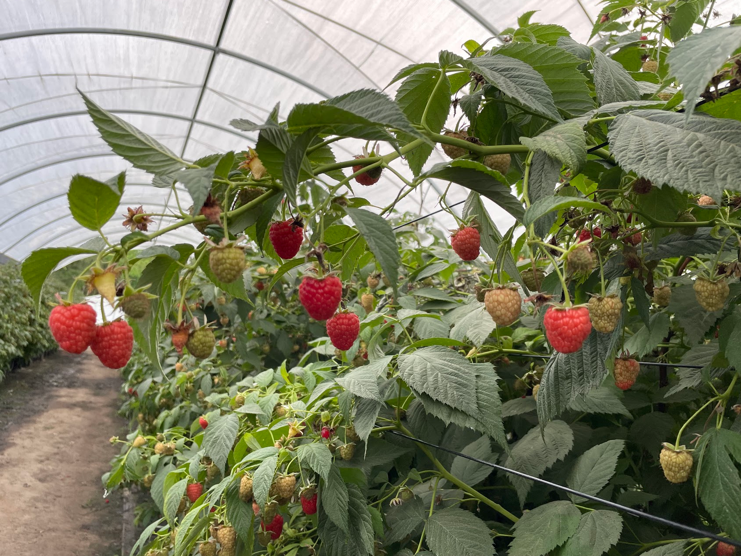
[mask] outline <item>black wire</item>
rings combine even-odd
[[[741,548],[741,541],[737,541],[709,532],[679,523],[606,500],[542,479],[483,460],[419,439],[411,437],[400,432],[392,430],[388,432],[400,437],[441,450],[456,456],[511,474],[530,480],[573,495],[578,496],[637,517],[650,520],[672,528],[679,529],[697,536],[705,537]]]
[[[661,362],[639,361],[638,363],[641,365],[665,367],[688,368],[693,369],[701,369],[705,366],[682,364],[678,364]],[[549,359],[551,356],[547,354],[505,354],[505,356],[515,358],[519,357],[530,358]]]
[[[417,218],[408,222],[399,225],[393,228],[394,231],[414,223],[420,221],[444,211],[446,210],[443,208],[423,216]],[[465,200],[453,204],[448,206],[448,209],[459,205],[465,203]]]

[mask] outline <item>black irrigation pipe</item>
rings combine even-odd
[[[661,362],[639,361],[639,365],[644,365],[662,367],[674,367],[678,368],[701,369],[705,366],[683,364],[677,364]],[[548,354],[508,354],[503,352],[506,357],[517,358],[517,357],[530,358],[548,359],[552,356]]]
[[[507,473],[577,496],[590,500],[622,512],[630,514],[640,518],[645,519],[704,538],[708,538],[741,548],[741,542],[690,526],[679,523],[606,500],[536,477],[452,450],[436,444],[412,437],[397,431],[392,430],[388,432],[411,441],[425,445],[477,463]]]

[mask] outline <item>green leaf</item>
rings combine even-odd
[[[229,454],[236,439],[239,427],[239,418],[234,414],[230,413],[210,423],[204,434],[204,438],[202,446],[205,455],[210,457],[223,474]]]
[[[639,315],[646,326],[650,328],[650,307],[651,303],[644,289],[643,284],[641,281],[634,277],[631,280],[631,289],[635,305]]]
[[[421,498],[416,497],[411,500],[404,503],[398,506],[390,506],[386,516],[386,520],[388,527],[385,537],[386,542],[390,544],[402,541],[406,537],[413,534],[423,523],[427,516],[426,509],[423,504]]]
[[[71,256],[85,254],[95,254],[96,252],[88,249],[68,247],[44,248],[33,252],[23,261],[21,268],[22,277],[32,296],[37,310],[38,311],[41,293],[46,279],[61,261]]]
[[[147,526],[142,533],[132,548],[129,556],[133,556],[138,549],[137,555],[141,553],[140,546],[144,546],[149,538],[154,532],[157,527],[161,524],[164,518],[160,518]]]
[[[567,541],[577,530],[580,524],[581,514],[578,508],[568,501],[558,501],[545,504],[523,514],[522,518],[514,525],[514,537],[509,550],[509,556],[544,556]]]
[[[299,182],[308,178],[311,174],[311,168],[305,157],[307,150],[319,132],[319,128],[312,128],[307,130],[295,139],[289,148],[286,153],[282,176],[283,178],[283,186],[286,196],[294,207],[298,206],[297,189]],[[306,175],[305,179],[301,175],[302,169]]]
[[[676,9],[672,15],[671,19],[668,23],[669,35],[672,42],[677,43],[691,30],[701,12],[706,6],[708,0],[686,0],[686,1],[678,3]]]
[[[684,96],[688,100],[684,119],[689,120],[692,114],[696,100],[705,89],[708,83],[718,69],[741,44],[741,26],[729,26],[705,29],[701,33],[688,37],[677,44],[667,57],[671,72],[681,84]]]
[[[172,174],[172,177],[183,184],[193,200],[192,214],[198,215],[211,189],[215,171],[217,164],[215,163],[205,168],[192,168],[180,170]]]
[[[186,478],[177,482],[168,489],[165,493],[165,498],[163,512],[168,522],[172,526],[174,526],[178,508],[185,493],[186,487],[188,483],[188,479]]]
[[[452,475],[470,486],[473,486],[483,481],[495,470],[491,467],[480,464],[460,456],[456,456],[450,469]],[[487,461],[491,461],[492,457],[491,442],[488,436],[482,436],[467,446],[462,450],[462,454],[482,460]]]
[[[450,507],[434,513],[427,523],[427,545],[436,556],[494,556],[495,553],[488,526],[479,518],[471,513],[456,507]]]
[[[365,210],[346,207],[345,211],[350,216],[361,235],[366,241],[371,251],[381,266],[384,273],[390,281],[394,290],[398,288],[398,269],[401,263],[399,251],[394,232],[387,220],[378,215]]]
[[[367,398],[358,398],[355,403],[355,410],[353,422],[356,432],[363,442],[366,442],[366,450],[367,448],[367,441],[373,428],[375,427],[377,417],[384,404],[375,401]]]
[[[298,458],[302,465],[306,465],[323,479],[327,480],[332,466],[332,454],[326,445],[318,443],[308,443],[299,446],[297,452]]]
[[[532,204],[527,210],[522,221],[523,225],[527,227],[535,222],[540,218],[551,212],[566,209],[573,207],[580,207],[598,211],[610,211],[605,205],[584,198],[576,197],[551,196],[542,198]]]
[[[567,480],[568,486],[575,490],[594,496],[600,492],[614,475],[618,458],[624,447],[624,440],[611,440],[593,447],[580,456],[575,463]],[[576,503],[580,503],[587,499],[571,495],[572,500]]]
[[[598,387],[591,390],[585,395],[574,398],[568,406],[568,409],[583,413],[598,414],[619,414],[632,419],[632,414],[628,410],[613,389],[606,387]]]
[[[271,222],[273,215],[279,206],[283,198],[282,193],[271,197],[266,200],[261,207],[261,211],[256,222],[256,242],[258,246],[262,246],[264,242],[266,233]]]
[[[564,546],[559,556],[600,556],[609,550],[619,540],[623,525],[622,517],[617,512],[602,510],[596,510],[582,514],[577,530]]]
[[[741,481],[739,473],[727,451],[719,431],[714,429],[707,433],[708,439],[701,466],[698,470],[699,495],[704,506],[722,529],[732,538],[736,540],[741,540],[741,523],[738,518],[741,513]]]
[[[520,137],[520,142],[532,150],[541,150],[571,168],[577,174],[587,159],[586,137],[582,127],[579,123],[571,121],[554,126],[534,138]]]
[[[376,372],[372,369],[370,371],[365,367],[359,367],[346,374],[336,378],[336,382],[346,390],[357,396],[374,400],[378,402],[382,402],[378,388]]]
[[[248,533],[253,526],[255,515],[250,504],[243,502],[239,496],[240,486],[240,481],[234,479],[230,484],[226,492],[226,515],[229,522],[233,525],[242,541],[247,545]]]
[[[427,127],[434,133],[438,133],[444,125],[450,109],[450,83],[447,77],[443,72],[441,81],[441,70],[437,68],[421,68],[406,78],[397,91],[395,100],[412,124],[420,124],[425,107],[429,104],[426,120]],[[433,145],[425,144],[407,154],[406,158],[415,176],[419,174],[433,150]],[[399,137],[406,142],[414,138],[409,135],[403,135]]]
[[[684,540],[677,540],[676,542],[655,548],[641,554],[641,556],[683,556],[687,542]]]
[[[521,398],[514,398],[505,402],[502,406],[502,414],[503,418],[506,418],[524,414],[529,412],[536,411],[536,402],[532,396]]]
[[[716,254],[721,249],[722,239],[713,236],[711,230],[702,228],[697,230],[693,236],[687,236],[682,234],[676,233],[671,234],[662,238],[657,245],[651,247],[648,251],[645,258],[648,261],[684,256]]]
[[[262,163],[270,174],[274,176],[282,177],[286,153],[289,149],[293,140],[292,136],[283,128],[276,125],[269,125],[263,127],[260,131],[256,146],[256,150]]]
[[[177,170],[188,164],[183,160],[157,141],[117,116],[101,108],[78,89],[86,105],[89,114],[104,141],[109,145],[113,152],[124,158],[135,167],[150,173],[158,175],[167,174]]]
[[[495,54],[463,61],[462,65],[472,71],[481,74],[486,81],[499,89],[506,95],[520,102],[525,106],[553,121],[561,121],[562,119],[558,112],[551,92],[542,76],[531,66],[515,58]]]
[[[594,58],[593,62],[594,76],[594,82],[598,101],[600,105],[633,100],[640,100],[641,96],[637,82],[631,76],[620,63],[608,57],[596,48],[593,48]]]
[[[457,183],[491,200],[509,213],[520,222],[524,213],[523,204],[511,193],[511,189],[505,178],[498,171],[492,170],[480,163],[472,160],[459,159],[448,163],[439,163],[423,174],[424,178],[435,178],[446,181]]]
[[[70,210],[75,220],[85,228],[96,231],[101,229],[110,219],[114,214],[119,204],[121,193],[117,193],[115,189],[107,184],[85,176],[78,174],[72,178],[67,195]]]
[[[328,473],[326,479],[322,479],[322,484],[320,500],[323,509],[335,525],[348,535],[349,530],[348,510],[349,498],[348,488],[343,480],[339,469],[336,465],[332,464]]]
[[[278,459],[277,455],[264,459],[258,467],[253,476],[253,490],[255,502],[263,509],[268,499],[270,488],[272,484],[276,469]]]
[[[695,293],[690,284],[673,288],[671,300],[667,309],[670,313],[674,313],[675,318],[683,329],[690,344],[698,342],[721,315],[721,311],[711,312],[707,312],[701,307],[697,301]]]
[[[453,324],[453,328],[449,331],[451,339],[462,341],[467,337],[476,347],[481,347],[494,330],[496,325],[487,311],[485,305],[473,299],[472,302],[455,309],[446,315],[446,321]]]
[[[505,467],[537,477],[541,476],[544,472],[558,461],[564,459],[573,447],[574,435],[570,427],[564,421],[551,421],[541,431],[539,427],[534,427],[515,444],[504,463]],[[516,488],[521,505],[524,505],[527,495],[533,485],[532,481],[512,475],[508,475],[508,479]]]
[[[348,523],[348,528],[344,530],[337,526],[336,522],[323,519],[321,513],[319,519],[319,535],[322,541],[322,554],[328,556],[347,556],[351,555],[364,556],[371,556],[374,551],[374,537],[373,520],[367,505],[365,496],[356,484],[347,484],[347,510],[345,517]],[[327,510],[323,500],[322,510]]]
[[[738,90],[725,95],[715,101],[706,103],[696,107],[697,111],[719,118],[725,118],[737,120],[741,120],[741,90]]]
[[[724,189],[736,189],[738,175],[736,162],[741,154],[741,122],[701,116],[695,116],[686,120],[682,114],[655,110],[642,110],[617,116],[610,127],[608,136],[613,154],[622,168],[628,171],[633,171],[657,184],[665,183],[683,192],[702,193],[718,199],[722,198]],[[645,156],[645,152],[651,152],[652,156]]]
[[[530,169],[528,185],[528,195],[530,203],[536,203],[542,199],[554,197],[553,196],[560,177],[562,164],[550,156],[544,151],[538,149],[533,156]],[[546,237],[549,233],[551,228],[555,222],[557,217],[556,213],[548,213],[535,221],[534,225],[535,233],[540,237]]]

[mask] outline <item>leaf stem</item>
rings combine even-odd
[[[432,494],[428,516],[428,520],[432,517],[436,498],[436,493],[440,479],[442,477],[438,476],[436,479]],[[426,532],[427,523],[426,522],[420,537],[420,538],[415,554],[419,553],[422,547]]]
[[[427,125],[427,118],[431,104],[439,88],[445,79],[447,78],[446,73],[442,68],[439,77],[432,92],[427,100],[421,119],[421,123],[422,127],[429,131],[431,131]]]
[[[719,397],[717,396],[712,398],[701,407],[683,424],[678,433],[676,438],[675,447],[677,447],[680,445],[681,437],[684,431],[689,424],[708,406],[713,403],[718,401]]]

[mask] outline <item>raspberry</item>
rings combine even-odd
[[[236,545],[236,530],[230,526],[222,526],[215,530],[215,536],[221,547],[220,556],[234,556]]]
[[[729,294],[729,287],[725,279],[721,278],[717,280],[713,281],[703,278],[698,278],[693,285],[697,301],[705,310],[709,312],[721,310],[724,306]]]
[[[286,475],[282,476],[278,476],[274,482],[275,494],[280,503],[282,501],[288,502],[292,498],[296,485],[296,479],[295,475]]]
[[[84,303],[71,305],[59,305],[53,308],[49,316],[49,327],[54,338],[62,349],[70,353],[79,354],[85,351],[95,338],[96,330],[96,311],[89,305]]]
[[[529,268],[524,269],[520,274],[523,281],[529,290],[534,292],[539,291],[544,279],[545,275],[544,271],[539,268],[534,269],[531,267],[527,267]]]
[[[480,250],[480,234],[475,228],[463,226],[451,235],[451,245],[456,254],[464,261],[470,261],[474,260],[479,256]]]
[[[521,312],[521,298],[516,287],[500,286],[496,288],[488,291],[485,295],[485,306],[497,326],[509,326],[517,320]]]
[[[363,294],[361,297],[361,304],[366,312],[367,313],[372,313],[374,306],[374,298],[373,294]]]
[[[165,444],[162,442],[157,442],[154,447],[154,450],[155,454],[159,455],[163,455],[165,452]]]
[[[346,461],[350,460],[353,458],[355,451],[355,443],[349,443],[339,447],[339,450],[341,458]]]
[[[190,333],[190,324],[182,323],[176,326],[175,326],[168,322],[165,324],[165,328],[171,332],[171,339],[173,346],[180,355],[182,351],[188,340]]]
[[[238,197],[238,206],[242,206],[247,204],[252,201],[258,198],[265,193],[265,189],[257,187],[247,187],[240,190]]]
[[[240,485],[239,496],[242,501],[246,502],[250,502],[253,497],[253,479],[248,475],[244,475],[240,481]]]
[[[538,393],[540,388],[540,384],[535,384],[537,385],[533,386],[532,392],[532,396],[537,403],[537,401]]]
[[[269,233],[269,237],[272,245],[276,253],[283,259],[291,259],[297,255],[303,241],[303,224],[300,219],[294,219],[281,222],[275,222],[270,226]]]
[[[147,441],[145,437],[141,436],[137,436],[133,442],[132,441],[132,445],[134,448],[138,448],[143,446],[147,444]]]
[[[736,548],[729,544],[723,542],[719,542],[716,548],[716,552],[717,556],[734,556],[736,553]]]
[[[494,154],[488,155],[483,158],[483,164],[489,168],[497,171],[504,175],[508,174],[511,162],[511,156],[507,153],[502,154]]]
[[[142,319],[148,315],[151,303],[146,294],[138,292],[122,298],[119,303],[120,307],[127,316],[137,320]]]
[[[640,195],[644,195],[649,193],[652,190],[653,186],[651,181],[645,178],[640,177],[636,179],[632,184],[632,189],[633,193]]]
[[[642,65],[642,71],[647,72],[655,73],[658,69],[658,62],[654,60],[646,60]]]
[[[598,238],[602,238],[602,233],[601,228],[597,227],[592,230],[586,229],[582,229],[580,233],[578,238],[578,242],[583,242],[591,239]]]
[[[272,540],[276,540],[281,536],[283,528],[284,523],[284,519],[280,514],[276,514],[270,523],[267,526],[263,520],[261,523],[261,529],[270,533]]]
[[[696,227],[678,227],[674,231],[682,235],[689,237],[695,235],[696,231]],[[685,213],[678,216],[676,222],[697,222],[697,219],[690,213]]]
[[[202,416],[200,417],[199,418],[199,424],[202,429],[206,429],[207,428],[209,424],[206,418]]]
[[[192,483],[187,485],[186,490],[186,494],[189,499],[191,503],[195,503],[202,494],[204,489],[203,484],[199,483]]]
[[[216,556],[217,552],[216,544],[212,542],[204,542],[199,545],[199,552],[200,556]]]
[[[662,307],[667,307],[669,304],[671,299],[672,291],[668,284],[663,286],[657,287],[654,288],[653,297],[653,302]]]
[[[309,276],[305,276],[302,281],[299,287],[299,299],[309,315],[316,320],[325,320],[330,318],[336,311],[342,297],[342,282],[335,276],[327,276],[323,278],[316,278]]]
[[[379,181],[382,173],[382,167],[378,166],[360,174],[355,177],[356,182],[365,186],[369,186],[374,184]],[[353,168],[353,173],[357,172],[363,169],[364,165],[355,165]],[[354,158],[359,159],[365,158],[363,156],[359,155]]]
[[[198,328],[191,333],[186,345],[190,354],[199,359],[204,359],[210,356],[215,346],[216,340],[213,331],[208,328]]]
[[[707,195],[701,195],[696,203],[700,206],[713,206],[717,205],[717,204],[713,198]]]
[[[616,386],[622,390],[629,390],[635,382],[640,370],[640,365],[635,359],[625,356],[615,360],[614,371],[615,382]]]
[[[598,332],[607,333],[614,331],[618,323],[623,305],[619,298],[615,295],[610,295],[605,297],[592,297],[589,302],[589,310],[591,321],[593,326]]]
[[[579,350],[591,331],[591,325],[588,308],[584,307],[578,307],[564,308],[551,306],[547,310],[544,317],[544,324],[547,338],[554,350],[563,353],[571,353]]]
[[[238,279],[242,274],[246,266],[244,252],[242,248],[233,246],[226,246],[224,247],[215,247],[211,249],[209,256],[209,264],[212,272],[219,281],[225,283],[231,283]]]
[[[642,236],[641,232],[635,231],[632,229],[626,231],[630,232],[634,232],[623,238],[623,242],[630,245],[635,246],[639,245],[642,240]]]
[[[452,159],[458,158],[469,154],[468,150],[462,147],[446,144],[442,144],[442,148],[445,154]],[[465,141],[468,136],[468,132],[459,132],[447,131],[444,135],[451,138],[463,140]]]
[[[360,442],[361,440],[360,436],[357,433],[354,426],[350,425],[350,426],[346,427],[345,431],[346,439],[348,439],[354,442]]]
[[[321,428],[321,437],[326,440],[330,438],[331,436],[331,430],[327,427],[325,426]]]
[[[271,523],[278,514],[278,504],[274,499],[266,504],[263,508],[262,517],[263,522]]]
[[[635,248],[627,244],[623,249],[622,255],[623,259],[623,263],[625,267],[631,270],[639,269],[642,265],[642,260]]]
[[[591,248],[587,245],[581,245],[572,250],[567,257],[567,268],[570,275],[578,277],[584,277],[590,275],[595,265],[596,254],[592,252]]]
[[[317,511],[317,504],[318,498],[316,493],[313,488],[309,488],[302,492],[300,496],[300,500],[303,512],[307,515],[314,515]]]
[[[351,348],[359,334],[360,323],[359,318],[356,314],[348,312],[339,312],[326,322],[327,333],[330,339],[335,348],[345,351]]]
[[[374,289],[379,286],[380,282],[379,275],[377,274],[371,274],[367,277],[366,282],[368,286],[371,290]]]
[[[127,322],[120,320],[109,323],[97,327],[95,337],[90,346],[93,352],[104,366],[113,369],[118,369],[124,367],[128,362],[131,356],[134,342],[133,331]]]
[[[693,458],[691,452],[685,450],[683,445],[676,449],[670,443],[664,443],[660,455],[660,463],[665,476],[667,480],[675,484],[682,483],[688,480],[693,466]]]

